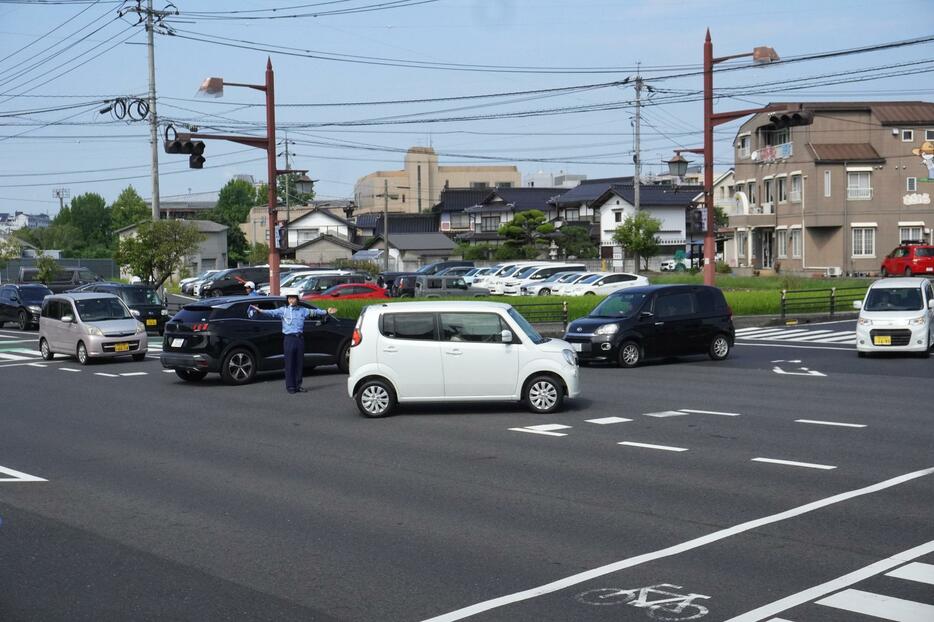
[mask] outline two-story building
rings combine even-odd
[[[732,248],[728,248],[728,260],[740,267],[840,274],[877,272],[885,255],[900,243],[908,240],[931,241],[934,213],[931,197],[934,190],[934,103],[916,101],[910,102],[811,102],[787,104],[787,110],[814,114],[811,124],[785,127],[770,120],[770,113],[755,114],[739,128],[734,145],[736,213],[730,216],[730,226],[735,232]]]
[[[498,233],[500,226],[509,222],[517,213],[533,210],[538,210],[544,213],[547,222],[556,220],[557,210],[551,200],[556,196],[567,191],[562,188],[521,187],[523,188],[500,188],[487,193],[486,197],[478,203],[463,210],[468,220],[468,230],[456,236],[458,241],[469,243],[485,243],[500,244],[506,239]]]

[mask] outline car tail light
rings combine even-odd
[[[198,332],[207,331],[209,328],[209,324],[205,322],[206,323],[201,323],[193,324],[192,327],[192,331],[194,332]]]
[[[351,347],[354,347],[358,345],[362,342],[362,335],[359,328],[355,328],[353,332],[352,338]]]

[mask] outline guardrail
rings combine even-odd
[[[512,305],[524,318],[534,325],[545,325],[560,324],[562,332],[567,328],[568,320],[568,308],[566,300],[561,302],[545,303],[518,303]]]
[[[837,288],[810,290],[781,290],[781,319],[784,320],[789,313],[827,313],[832,317],[837,313],[848,310],[853,310],[852,303],[857,300],[863,300],[868,287],[859,287]]]

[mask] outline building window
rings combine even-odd
[[[750,157],[750,135],[739,137],[739,142],[738,147],[740,156],[746,158]]]
[[[791,252],[793,258],[800,259],[802,251],[802,233],[801,229],[792,229],[790,232]]]
[[[832,182],[832,178],[831,171],[828,170],[824,172],[824,197],[827,198],[831,197]]]
[[[580,208],[567,208],[565,211],[565,221],[580,221]]]
[[[850,200],[868,200],[872,198],[871,177],[871,173],[867,171],[863,172],[847,172],[847,198]]]
[[[925,132],[925,140],[928,141],[934,141],[934,129],[926,129]]]
[[[750,205],[757,205],[757,192],[756,183],[752,182],[747,184],[747,195],[748,201]]]
[[[615,222],[617,223],[621,223],[623,214],[619,211],[615,211],[617,212],[614,212]]]
[[[778,130],[768,131],[764,132],[764,136],[766,145],[773,146],[790,142],[790,132],[788,128],[784,128]]]
[[[902,142],[914,142],[914,133],[912,129],[906,129],[901,131],[901,138]]]
[[[909,242],[923,242],[923,236],[922,227],[918,226],[912,226],[908,227],[899,227],[899,243],[902,244]]]
[[[788,199],[786,189],[787,191],[787,180],[784,176],[776,179],[776,189],[777,199],[779,203],[786,203]]]
[[[407,195],[403,194],[401,196],[401,202],[404,204],[406,201],[406,196]]]
[[[484,215],[481,220],[481,232],[497,232],[500,225],[500,217],[495,215],[488,216]]]
[[[787,256],[788,230],[776,230],[776,238],[777,254],[778,258],[786,258]]]
[[[763,204],[764,206],[772,203],[773,199],[773,180],[769,179],[763,181]]]
[[[449,215],[450,223],[451,228],[462,229],[469,228],[469,215],[462,213],[453,213]]]
[[[512,188],[514,184],[510,181],[499,181],[501,182],[496,182],[496,186],[502,188]]]
[[[802,179],[801,175],[792,175],[791,180],[790,193],[789,198],[792,203],[800,203],[802,198]]]
[[[875,257],[874,245],[876,229],[867,227],[865,228],[852,228],[852,255],[854,258],[865,257]]]
[[[737,256],[743,258],[746,256],[747,237],[747,232],[743,231],[738,231],[736,234]]]
[[[911,192],[917,192],[917,177],[908,177],[906,180],[906,191]]]
[[[471,182],[470,184],[470,188],[473,189],[477,189],[481,190],[490,188],[489,187],[489,185],[485,182]]]

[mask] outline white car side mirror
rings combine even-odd
[[[928,309],[930,309],[934,310],[934,299],[930,299],[929,301],[928,299]]]
[[[856,310],[861,310],[862,306],[862,301],[858,300],[854,300],[852,304],[853,304],[853,308]]]
[[[513,333],[509,330],[501,330],[501,341],[504,343],[512,343],[513,339]]]

